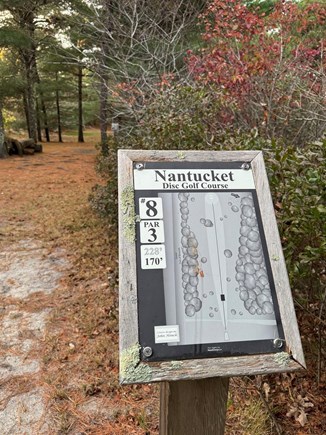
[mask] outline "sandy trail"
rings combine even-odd
[[[60,201],[65,201],[64,197],[67,191],[71,192],[77,189],[88,191],[94,181],[94,156],[96,152],[94,146],[66,144],[58,146],[45,144],[45,153],[33,156],[15,157],[0,161],[0,348],[0,435],[27,434],[34,435],[56,433],[47,390],[42,374],[43,357],[42,346],[46,336],[47,323],[52,310],[53,302],[51,296],[55,290],[59,291],[65,275],[70,270],[69,254],[60,244],[60,234],[56,234],[55,223],[50,219],[54,214],[60,216]],[[56,210],[51,210],[52,203]]]

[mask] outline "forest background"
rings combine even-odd
[[[299,374],[283,380],[274,376],[259,380],[256,388],[267,407],[274,431],[280,433],[280,422],[284,416],[309,433],[325,433],[325,410],[322,416],[320,397],[325,397],[325,313],[326,309],[325,270],[325,131],[326,121],[325,30],[326,8],[323,1],[168,0],[164,2],[140,0],[0,0],[0,156],[6,156],[5,134],[24,135],[39,141],[48,141],[56,133],[58,143],[63,141],[63,131],[77,129],[76,141],[83,142],[85,126],[99,128],[101,134],[97,167],[104,181],[93,188],[90,205],[114,228],[117,223],[116,149],[120,148],[153,149],[197,149],[213,150],[262,149],[264,153],[277,217],[308,366],[304,383]],[[291,406],[286,415],[276,404],[291,391]],[[238,388],[239,397],[246,389],[245,380]],[[308,415],[317,424],[309,431]],[[272,403],[268,403],[269,391],[274,392]],[[114,289],[117,283],[114,279],[109,285]]]

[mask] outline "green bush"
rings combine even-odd
[[[100,145],[99,148],[101,151],[96,160],[96,170],[103,180],[103,184],[95,184],[89,197],[90,207],[99,214],[103,218],[107,219],[110,224],[117,226],[118,202],[118,188],[117,155],[117,151],[118,145],[113,136],[108,139],[106,146]],[[109,150],[107,153],[107,146]]]
[[[193,86],[177,85],[162,92],[145,108],[140,127],[136,130],[134,135],[142,148],[149,148],[154,147],[158,149],[204,149],[211,148],[225,141],[226,132],[219,124],[220,114],[222,110],[225,114],[231,109],[223,106],[222,95],[214,88],[205,89],[194,84]]]
[[[265,157],[269,175],[269,179],[276,210],[276,214],[288,269],[293,290],[302,303],[308,304],[322,299],[324,290],[326,247],[325,235],[326,221],[325,175],[326,139],[324,141],[308,145],[304,148],[297,149],[273,144],[270,149],[266,150]]]

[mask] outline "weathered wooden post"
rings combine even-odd
[[[225,421],[227,403],[229,378],[215,378],[206,379],[170,382],[162,382],[161,387],[160,424],[160,435],[174,435],[183,434],[196,435],[200,434],[211,435],[224,435]]]
[[[120,380],[122,384],[161,382],[161,412],[160,435],[200,434],[217,435],[224,433],[229,377],[299,370],[305,365],[288,279],[262,155],[259,151],[208,152],[196,151],[141,151],[119,150],[120,311]]]

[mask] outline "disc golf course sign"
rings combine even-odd
[[[208,152],[135,151],[119,150],[120,313],[120,379],[122,383],[139,383],[159,381],[177,381],[259,374],[296,370],[304,366],[304,359],[283,255],[262,155],[260,151]],[[162,391],[167,392],[167,383]]]

